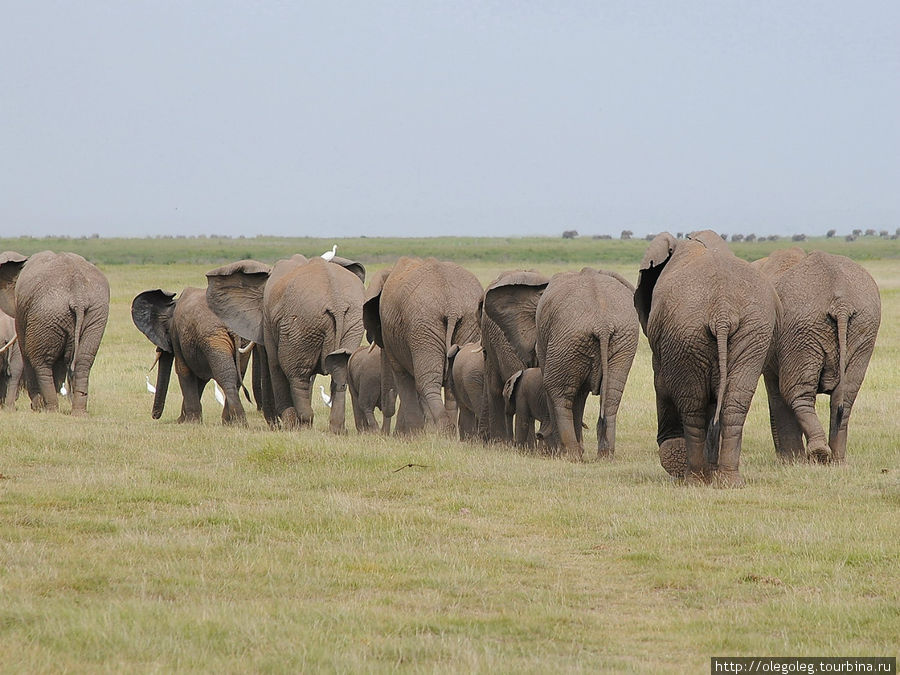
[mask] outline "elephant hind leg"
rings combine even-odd
[[[37,390],[32,397],[32,410],[44,410],[52,412],[58,411],[58,395],[55,386],[55,380],[52,365],[42,364],[33,365],[34,374]]]
[[[794,462],[804,457],[804,449],[801,428],[792,408],[787,403],[780,391],[778,377],[766,372],[765,382],[768,398],[769,415],[774,445],[778,457],[784,462]]]

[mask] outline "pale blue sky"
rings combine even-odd
[[[5,235],[255,234],[349,236],[557,234],[572,227],[584,234],[698,229],[755,233],[847,231],[855,227],[895,230],[900,217],[900,1],[792,1],[463,2],[395,1],[260,2],[190,1],[57,2],[0,0],[0,231]]]

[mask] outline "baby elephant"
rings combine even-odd
[[[14,319],[0,310],[0,407],[15,409],[15,403],[23,376],[24,368],[23,358],[18,343]]]
[[[383,418],[381,429],[383,434],[390,435],[391,419],[395,411],[396,391],[389,379],[389,369],[385,388],[383,387],[382,366],[382,350],[374,343],[368,346],[361,346],[350,356],[347,368],[347,383],[350,393],[355,423],[358,432],[377,432],[379,427],[373,411],[377,408],[381,410]]]
[[[480,342],[472,342],[461,345],[452,345],[448,352],[448,386],[456,401],[459,411],[458,426],[460,440],[468,440],[477,438],[483,400],[484,378],[484,351]]]
[[[176,301],[173,293],[159,289],[146,291],[133,298],[132,315],[135,325],[156,345],[159,365],[152,416],[156,420],[163,413],[173,360],[183,395],[182,412],[177,422],[200,422],[202,417],[201,394],[211,378],[218,383],[225,395],[222,423],[246,425],[246,417],[239,395],[253,343],[243,348],[241,338],[226,328],[225,324],[208,308],[205,289],[187,287]]]
[[[505,384],[503,391],[507,416],[510,421],[515,415],[514,434],[514,442],[518,447],[535,448],[536,439],[541,439],[551,450],[556,446],[555,438],[551,431],[551,417],[543,382],[541,369],[533,367],[515,372]],[[536,419],[541,425],[537,434],[535,434],[534,423]]]

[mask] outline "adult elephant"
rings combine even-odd
[[[400,399],[397,426],[397,433],[407,433],[423,428],[427,419],[443,432],[449,432],[455,424],[450,411],[455,412],[450,395],[446,407],[441,395],[447,376],[447,353],[452,345],[478,341],[480,333],[476,315],[476,306],[482,294],[482,287],[474,275],[457,264],[430,259],[402,257],[390,268],[382,271],[371,283],[367,292],[363,315],[368,339],[382,347],[386,366],[392,371]]]
[[[778,455],[787,461],[807,456],[822,461],[845,462],[849,417],[873,351],[881,317],[881,307],[878,287],[869,273],[847,257],[815,251],[808,254],[798,247],[778,251],[752,264],[774,284],[783,308],[782,319],[776,332],[775,347],[764,369],[773,437]],[[830,419],[828,439],[815,411],[816,394],[830,394]],[[807,438],[806,453],[803,446],[803,435]]]
[[[262,384],[263,412],[270,425],[280,424],[289,429],[313,424],[311,393],[316,374],[331,374],[331,400],[330,429],[337,434],[345,430],[347,363],[350,356],[360,343],[363,332],[362,315],[365,269],[360,263],[337,257],[328,262],[320,258],[307,259],[300,254],[278,262],[272,268],[253,260],[242,260],[208,272],[207,303],[232,332],[256,343],[264,377]]]
[[[684,476],[689,482],[716,482],[724,487],[744,484],[739,469],[743,425],[771,344],[780,307],[773,287],[755,268],[734,256],[717,233],[703,230],[678,241],[666,231],[652,239],[642,261],[634,301],[642,328],[652,349],[661,463],[669,472]]]
[[[0,407],[14,409],[24,371],[24,363],[17,339],[15,328],[15,319],[0,310]]]
[[[110,295],[108,281],[99,269],[77,254],[44,251],[27,257],[11,251],[0,254],[0,310],[15,317],[16,331],[24,363],[24,375],[33,410],[58,411],[58,391],[68,378],[73,415],[86,415],[89,375],[108,320]]]
[[[479,433],[485,441],[513,442],[513,430],[508,417],[503,392],[506,383],[513,374],[536,365],[536,357],[532,357],[534,362],[524,362],[510,343],[503,331],[483,309],[484,297],[477,306],[484,351],[484,392],[482,398],[482,409],[479,420]],[[550,278],[533,270],[511,270],[502,273],[490,283],[484,293],[485,296],[496,288],[517,285],[544,288]]]
[[[208,307],[205,289],[186,287],[176,301],[174,293],[158,289],[144,291],[136,296],[132,303],[132,316],[134,324],[157,348],[158,371],[152,414],[152,419],[159,419],[164,409],[173,362],[179,381],[183,398],[181,414],[177,422],[200,422],[202,418],[201,396],[206,385],[212,379],[220,386],[225,398],[222,416],[223,423],[246,425],[246,416],[239,396],[252,348],[252,342],[244,346],[240,337],[228,329],[224,322]]]
[[[583,416],[587,395],[592,393],[601,397],[601,409],[597,424],[598,456],[612,456],[615,448],[616,417],[623,390],[637,348],[638,326],[632,302],[633,286],[617,273],[585,268],[580,271],[556,274],[546,283],[526,282],[497,284],[484,295],[484,310],[502,330],[522,361],[529,364],[536,359],[542,373],[554,431],[570,458],[579,461],[583,458],[582,432]]]

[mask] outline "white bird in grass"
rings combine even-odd
[[[68,391],[65,383],[64,381],[59,391],[59,393],[63,396],[67,396]]]
[[[329,261],[333,259],[336,255],[337,245],[335,244],[331,251],[327,251],[320,256],[325,260]]]
[[[224,393],[221,389],[216,381],[214,379],[214,393],[216,401],[222,406],[224,407],[225,403],[225,397]]]
[[[332,405],[332,400],[330,396],[326,394],[324,386],[320,384],[320,390],[322,399],[326,406],[331,407]]]
[[[146,383],[147,389],[149,393],[154,394],[156,393],[156,389],[154,385],[150,382],[149,375],[146,375]]]

